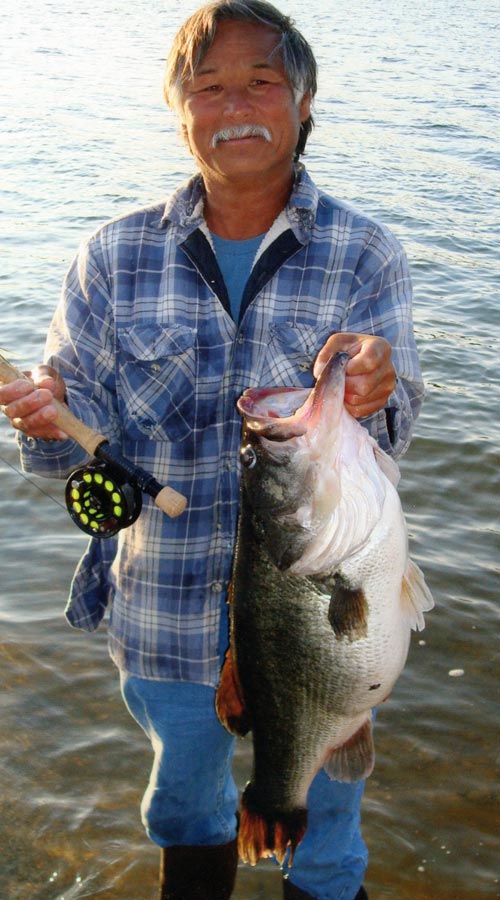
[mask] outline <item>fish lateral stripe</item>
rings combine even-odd
[[[267,813],[260,805],[252,783],[249,783],[243,792],[241,813],[238,836],[238,852],[242,861],[251,865],[256,865],[261,858],[273,856],[282,866],[288,853],[287,865],[292,866],[294,853],[304,836],[307,826],[307,812],[306,808],[298,807],[286,812],[277,811],[272,814]]]
[[[368,606],[364,592],[361,588],[352,588],[340,574],[335,580],[332,591],[328,614],[328,618],[337,639],[345,637],[350,641],[359,640],[367,636],[367,626]]]

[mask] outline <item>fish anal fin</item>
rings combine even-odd
[[[373,770],[375,759],[375,754],[372,731],[371,718],[368,718],[350,739],[342,745],[333,749],[324,765],[324,769],[332,780],[343,782],[355,782],[367,778]]]
[[[408,558],[408,561],[402,584],[401,601],[404,608],[410,625],[412,629],[420,631],[424,629],[425,625],[423,613],[431,610],[434,606],[434,600],[425,582],[424,576],[418,565]]]
[[[335,578],[332,590],[328,614],[328,619],[337,638],[347,637],[350,642],[367,636],[367,621],[368,605],[362,588],[351,587],[348,582],[340,575]]]
[[[229,649],[226,654],[216,695],[216,711],[220,721],[229,732],[237,736],[244,736],[250,729],[250,724],[243,697],[231,649]]]
[[[295,850],[303,838],[307,827],[307,810],[301,807],[282,813],[278,811],[274,813],[266,812],[259,808],[253,786],[250,782],[243,793],[238,836],[238,852],[242,861],[251,865],[256,865],[261,858],[275,856],[281,866],[288,851],[287,865],[291,867]]]

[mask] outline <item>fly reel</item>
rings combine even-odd
[[[108,464],[96,462],[76,470],[70,475],[66,485],[65,498],[69,514],[77,526],[86,533],[96,538],[105,538],[113,536],[120,530],[133,524],[139,515],[142,507],[142,495],[139,486]]]

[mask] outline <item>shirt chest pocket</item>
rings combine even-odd
[[[212,378],[209,371],[203,371],[203,355],[198,348],[197,330],[181,324],[161,325],[155,324],[138,325],[120,330],[118,334],[118,370],[120,411],[124,429],[128,437],[137,440],[148,439],[178,441],[185,439],[196,428],[204,428],[213,419],[221,377]]]
[[[331,326],[322,327],[303,324],[281,323],[270,323],[269,332],[269,341],[264,361],[264,369],[262,375],[262,385],[269,386],[298,386],[309,387],[313,385],[312,367],[317,354],[333,330]]]

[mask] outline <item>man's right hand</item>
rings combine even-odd
[[[68,436],[53,423],[57,415],[57,409],[53,402],[54,398],[63,403],[66,391],[64,380],[53,368],[41,364],[28,374],[33,383],[26,380],[19,379],[6,385],[0,386],[0,407],[11,423],[13,427],[32,437],[43,440],[57,440],[64,439]]]

